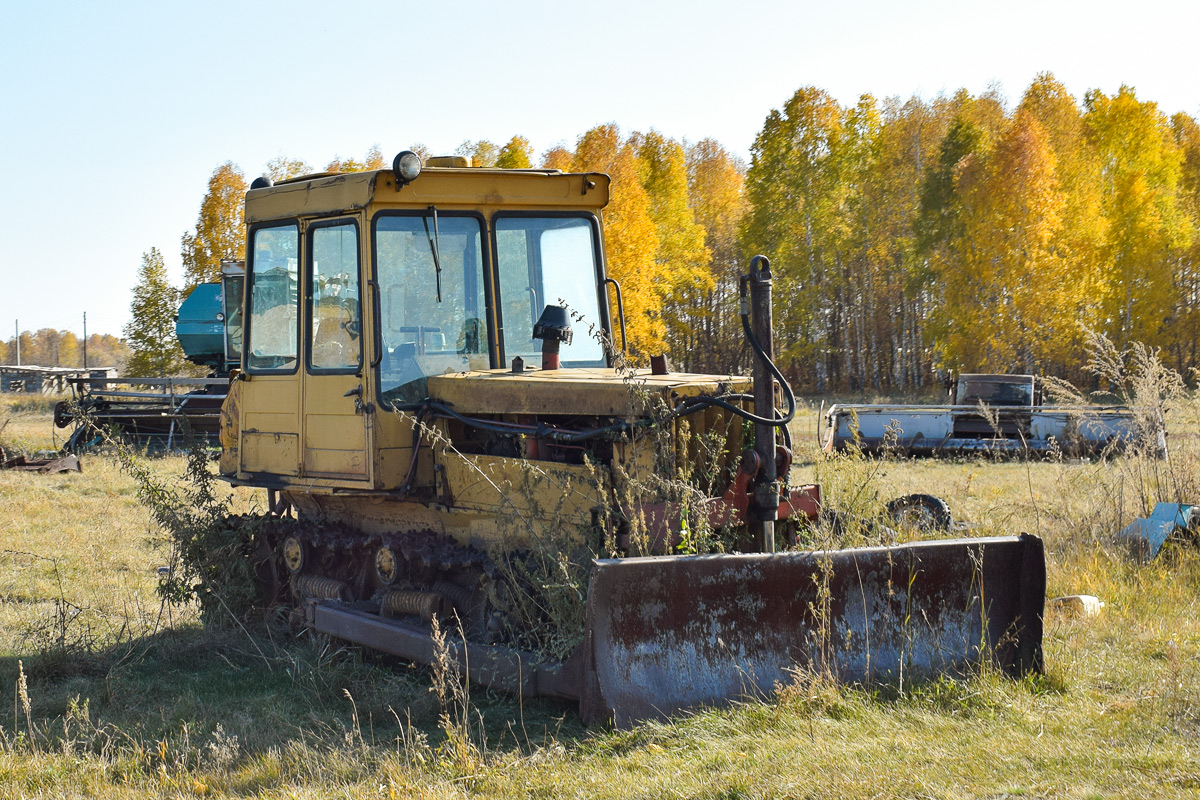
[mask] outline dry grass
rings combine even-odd
[[[1095,593],[1108,604],[1093,621],[1052,616],[1046,621],[1046,676],[1017,683],[991,674],[925,684],[901,696],[799,680],[776,699],[620,732],[584,732],[569,706],[518,702],[474,689],[467,704],[471,749],[464,750],[461,718],[448,725],[428,672],[368,658],[318,639],[295,639],[268,619],[252,628],[253,643],[239,630],[200,629],[194,608],[163,609],[154,592],[165,543],[136,502],[134,484],[106,457],[86,457],[83,475],[0,474],[0,685],[0,765],[1,797],[350,797],[714,797],[1195,797],[1200,788],[1200,551],[1180,545],[1145,567],[1127,561],[1111,534],[1154,500],[1195,489],[1189,476],[1200,473],[1200,454],[1189,436],[1175,437],[1171,466],[1133,459],[1108,463],[953,461],[816,461],[811,450],[815,410],[794,426],[801,451],[795,479],[822,478],[835,502],[869,504],[900,494],[925,491],[943,496],[974,534],[1036,532],[1048,542],[1050,594]],[[44,413],[21,418],[21,436],[31,443],[51,427]],[[1172,419],[1174,431],[1193,432],[1197,406],[1192,402]],[[27,675],[31,714],[27,722],[16,692],[20,668]],[[151,461],[159,475],[182,474],[182,458]]]

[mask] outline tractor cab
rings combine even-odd
[[[565,307],[579,334],[560,346],[563,367],[607,367],[602,339],[611,329],[599,214],[608,201],[608,177],[600,174],[564,174],[554,170],[498,170],[421,164],[411,153],[399,155],[392,170],[302,177],[274,185],[260,178],[245,196],[248,233],[243,361],[237,394],[237,460],[224,462],[235,481],[282,490],[302,482],[307,493],[394,490],[413,483],[413,419],[390,413],[427,400],[430,377],[510,369],[514,359],[535,362],[543,344],[534,338],[535,326],[547,305]]]

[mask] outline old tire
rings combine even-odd
[[[940,498],[929,494],[913,494],[894,499],[887,504],[887,512],[897,526],[914,528],[924,531],[942,531],[949,530],[952,524],[952,516],[950,508],[946,502]]]

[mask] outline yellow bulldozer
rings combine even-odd
[[[241,360],[222,412],[221,476],[235,485],[267,489],[271,513],[259,527],[257,567],[267,598],[291,603],[300,622],[320,632],[418,662],[433,660],[432,625],[454,629],[448,651],[474,681],[524,695],[577,699],[585,722],[624,724],[769,691],[798,670],[814,669],[846,681],[867,682],[958,670],[986,659],[1013,673],[1040,669],[1045,570],[1041,541],[1030,536],[928,541],[844,550],[804,551],[802,530],[823,512],[819,487],[791,483],[787,430],[796,402],[772,359],[770,266],[758,256],[742,280],[742,325],[754,356],[753,376],[682,374],[658,358],[637,368],[625,358],[621,286],[605,272],[603,219],[610,186],[606,174],[472,168],[461,159],[428,159],[405,150],[388,170],[255,181],[246,195],[247,249]]]

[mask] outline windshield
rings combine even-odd
[[[960,405],[975,405],[981,402],[987,405],[1006,406],[1030,406],[1033,401],[1033,387],[1031,379],[1004,380],[993,377],[964,377],[959,379],[956,403]]]
[[[417,215],[388,215],[377,217],[375,227],[376,266],[380,290],[380,329],[383,347],[380,354],[380,392],[384,402],[418,402],[426,396],[426,379],[429,375],[490,368],[484,289],[481,222],[476,216],[455,216],[439,211],[435,222],[432,213]]]
[[[495,229],[504,352],[506,363],[519,354],[528,362],[540,358],[541,342],[532,338],[533,327],[546,305],[566,305],[572,313],[573,342],[562,346],[561,359],[565,366],[602,366],[605,362],[603,347],[597,337],[602,321],[599,306],[597,258],[592,223],[587,217],[557,217],[501,216],[495,220]]]

